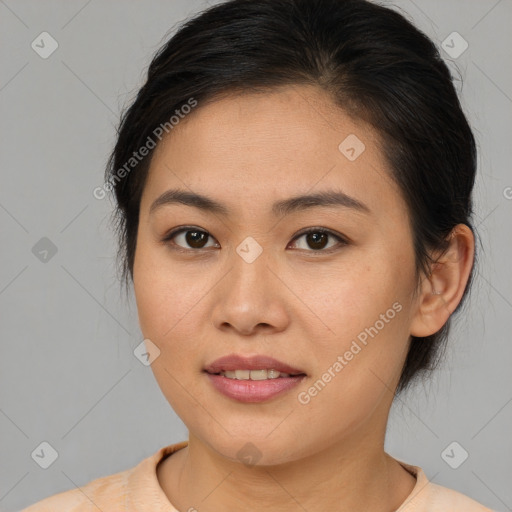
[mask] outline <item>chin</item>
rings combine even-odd
[[[209,431],[209,437],[201,441],[206,444],[219,455],[231,461],[240,463],[247,467],[268,466],[274,466],[293,462],[301,458],[303,455],[304,446],[298,447],[294,436],[273,437],[269,437],[267,433],[259,435],[253,434],[247,429],[244,435],[236,436],[231,436],[227,433],[220,438],[212,438]]]

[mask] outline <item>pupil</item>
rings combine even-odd
[[[188,231],[186,235],[186,240],[189,245],[196,248],[200,248],[202,247],[201,242],[201,238],[203,242],[206,237],[206,233],[197,231]]]
[[[320,249],[324,247],[325,247],[325,243],[328,236],[324,233],[315,232],[317,233],[311,233],[307,235],[308,244],[314,249]]]

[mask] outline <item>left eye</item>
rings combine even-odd
[[[347,245],[348,241],[336,234],[328,230],[317,228],[313,228],[300,234],[294,238],[294,241],[304,237],[309,247],[316,251],[320,251],[326,248],[326,244],[329,237],[334,238],[338,240],[339,245]],[[332,245],[327,249],[331,249],[333,247]],[[323,252],[329,252],[328,250]]]
[[[194,228],[181,228],[171,232],[161,241],[166,242],[173,241],[171,247],[174,245],[182,249],[202,249],[209,246],[206,245],[208,238],[214,238],[206,231]],[[336,239],[341,246],[347,245],[348,241],[341,236],[336,234],[331,231],[321,228],[312,228],[299,234],[292,240],[292,244],[303,237],[311,250],[316,251],[330,252],[325,250],[328,243],[329,237]],[[181,244],[176,242],[181,238]],[[299,249],[304,250],[304,247],[298,247]],[[331,249],[333,245],[326,248]]]

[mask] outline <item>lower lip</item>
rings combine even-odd
[[[232,379],[219,375],[206,373],[214,387],[220,392],[226,396],[241,402],[261,402],[267,400],[283,393],[297,386],[306,376],[304,375],[289,377],[280,377],[275,379],[257,380],[242,380]]]

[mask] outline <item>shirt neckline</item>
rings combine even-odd
[[[128,478],[129,498],[134,511],[145,512],[150,503],[152,512],[179,512],[169,500],[159,483],[156,470],[158,465],[174,453],[188,446],[188,441],[183,441],[160,448],[156,453],[142,461],[130,471]],[[424,503],[427,498],[429,481],[421,467],[415,466],[395,458],[398,463],[416,479],[416,483],[413,489],[396,512],[416,512],[420,502]]]

